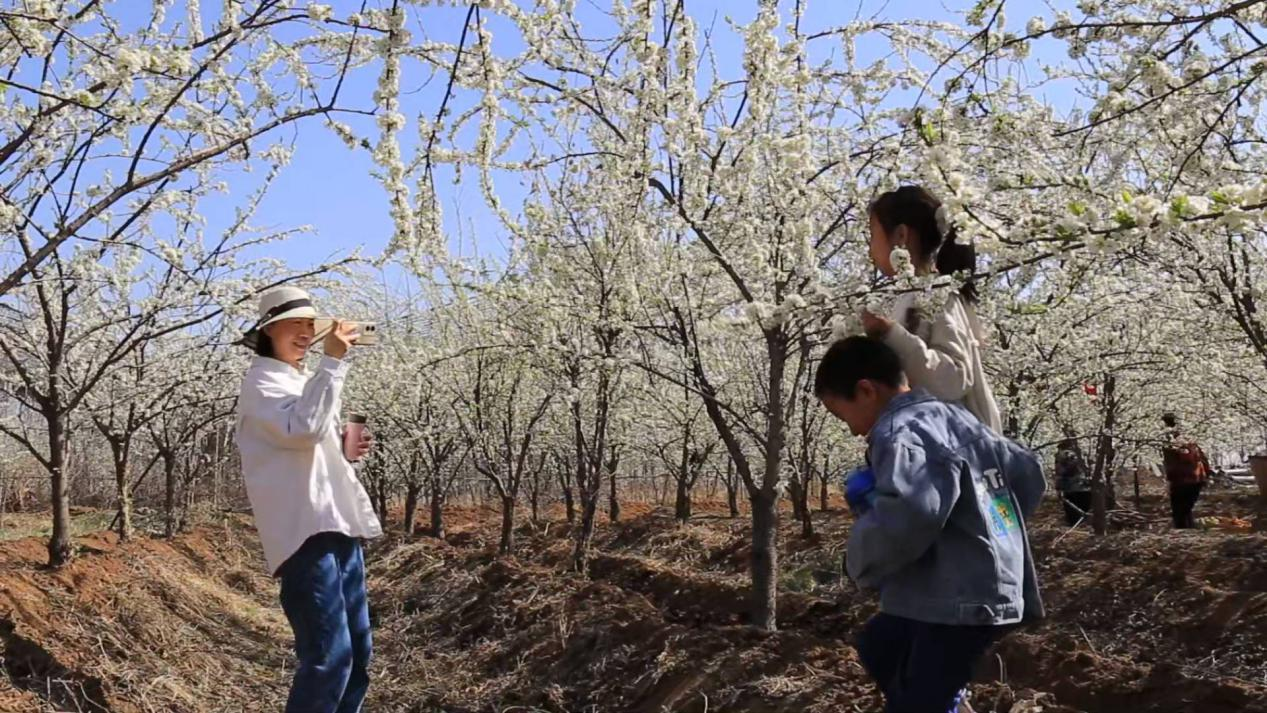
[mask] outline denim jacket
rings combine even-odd
[[[851,528],[847,550],[847,571],[862,589],[880,589],[880,611],[924,622],[954,625],[1003,625],[1041,618],[1044,614],[1025,522],[1042,499],[1045,483],[1039,461],[1031,452],[992,431],[963,407],[939,401],[920,389],[895,397],[872,429],[868,454],[876,479],[875,503]]]

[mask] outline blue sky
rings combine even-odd
[[[285,169],[261,206],[255,225],[277,229],[305,225],[312,226],[314,233],[267,246],[267,254],[300,269],[359,248],[372,257],[381,253],[392,232],[386,194],[371,173],[374,167],[367,151],[350,149],[318,121],[309,121],[281,136],[297,145],[292,163]],[[473,250],[495,258],[505,253],[504,231],[485,206],[476,180],[468,175],[460,185],[453,185],[445,173],[439,174],[438,188],[452,249],[468,254]],[[810,31],[842,24],[857,16],[890,19],[918,18],[954,20],[973,4],[969,2],[938,4],[924,0],[809,0],[804,25]],[[402,132],[407,158],[412,150],[416,115],[434,116],[445,87],[445,77],[429,75],[420,64],[405,63],[402,73],[402,107],[411,124]],[[410,7],[410,28],[415,38],[456,43],[466,8]],[[686,6],[701,28],[727,15],[743,25],[755,15],[756,0],[690,0]],[[352,77],[345,91],[354,104],[369,107],[378,72],[377,67],[364,69]],[[1052,15],[1045,2],[1008,2],[1009,27],[1021,29],[1032,14]],[[732,66],[738,67],[742,47],[739,38],[723,30],[715,39],[719,56],[733,58]],[[512,178],[503,175],[498,182],[498,194],[511,210],[525,194]],[[493,23],[494,51],[509,53],[519,49],[513,34]],[[219,225],[236,201],[231,198],[207,206],[210,225]],[[334,0],[335,16],[344,17],[360,8],[360,0]],[[594,6],[582,0],[577,9],[582,26],[595,13]],[[370,121],[356,127],[373,140],[376,132]],[[255,182],[251,177],[242,176],[243,187]]]

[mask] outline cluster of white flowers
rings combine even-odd
[[[405,127],[405,119],[400,110],[400,57],[408,37],[403,30],[404,10],[399,9],[389,17],[392,29],[380,43],[383,65],[374,99],[378,109],[377,123],[381,131],[372,155],[379,168],[380,180],[388,194],[395,229],[384,255],[399,253],[410,255],[416,254],[418,232],[410,199],[410,192],[405,180],[406,168],[402,159],[398,132]]]
[[[182,252],[174,246],[164,241],[160,240],[156,244],[158,252],[167,263],[174,266],[179,266],[183,264],[184,260]]]
[[[0,233],[8,233],[16,229],[23,216],[22,211],[16,206],[4,201],[0,200]]]
[[[160,73],[182,78],[194,70],[194,57],[188,50],[178,47],[156,48],[122,45],[115,50],[109,73],[103,77],[112,84],[121,85],[139,77],[145,72]]]
[[[46,33],[55,29],[53,25],[16,14],[12,14],[5,17],[5,25],[7,32],[11,34],[14,40],[16,48],[32,57],[45,57],[51,50],[53,45],[50,37]],[[46,17],[55,18],[58,14],[51,10],[44,14],[36,15],[32,13],[31,17]]]
[[[284,166],[290,163],[294,152],[292,147],[278,143],[270,146],[261,153],[261,157],[279,166]]]
[[[129,78],[148,68],[155,63],[153,55],[146,49],[123,46],[116,50],[114,59],[116,69],[123,78]]]
[[[879,316],[886,315],[890,312],[893,301],[892,296],[888,294],[879,292],[871,292],[867,296],[862,309],[871,314]]]
[[[909,250],[899,246],[893,248],[889,256],[891,265],[895,272],[896,276],[903,277],[913,277],[915,274],[915,270]]]
[[[1124,204],[1118,209],[1119,222],[1127,227],[1138,227],[1145,228],[1151,226],[1163,213],[1166,209],[1166,205],[1156,197],[1149,195],[1133,196],[1126,194]]]
[[[329,20],[333,17],[333,8],[329,5],[316,3],[312,3],[307,6],[307,14],[309,19],[316,22],[325,22]]]
[[[343,123],[327,118],[326,122],[326,126],[332,130],[350,149],[355,149],[362,145],[363,140],[356,136],[351,127]]]

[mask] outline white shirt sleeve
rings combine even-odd
[[[306,383],[301,394],[296,396],[273,375],[266,372],[257,374],[254,382],[245,394],[246,398],[241,407],[247,412],[249,421],[256,426],[267,440],[282,448],[310,448],[318,443],[327,432],[339,409],[341,391],[348,368],[346,362],[324,356],[318,367]]]
[[[953,297],[931,322],[928,342],[907,330],[901,323],[895,323],[886,336],[884,341],[897,352],[912,383],[918,383],[939,400],[960,401],[974,386],[974,372],[970,361],[972,335],[969,326],[951,317],[958,303]]]

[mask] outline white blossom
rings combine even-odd
[[[310,19],[317,22],[324,22],[330,20],[333,15],[333,8],[329,5],[316,3],[312,3],[307,6],[307,14]]]
[[[914,277],[915,271],[911,256],[908,250],[899,246],[893,248],[890,254],[890,263],[898,276],[903,277]]]
[[[151,55],[146,51],[141,49],[124,46],[117,49],[115,55],[115,66],[119,73],[125,76],[135,75],[139,73],[152,63]]]

